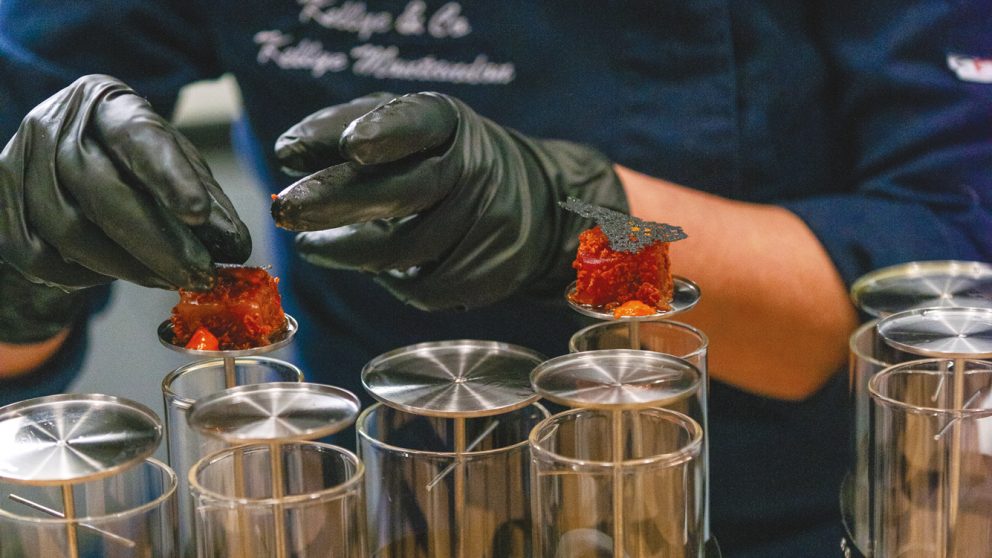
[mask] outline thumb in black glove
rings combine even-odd
[[[481,117],[459,100],[438,93],[419,93],[384,101],[392,96],[380,94],[322,110],[285,132],[277,144],[277,155],[285,167],[315,173],[286,188],[273,203],[272,212],[278,226],[304,232],[296,238],[301,256],[320,266],[365,270],[397,297],[421,309],[472,308],[496,302],[518,292],[565,288],[580,232],[592,222],[557,207],[568,196],[626,212],[626,197],[609,161],[590,148],[568,142],[532,139]]]
[[[15,268],[26,281],[17,288],[21,296],[38,304],[0,300],[0,313],[6,321],[22,315],[22,339],[35,339],[73,314],[51,310],[79,298],[66,293],[120,278],[150,287],[203,289],[211,286],[214,275],[213,261],[242,263],[251,252],[250,234],[193,146],[126,85],[110,76],[84,76],[30,111],[0,156],[0,259],[5,280],[11,280]],[[0,331],[0,342],[15,335]]]

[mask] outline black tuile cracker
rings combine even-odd
[[[601,228],[609,241],[610,247],[613,251],[629,253],[635,253],[650,245],[660,242],[674,242],[688,237],[681,227],[662,223],[647,221],[604,207],[593,205],[573,197],[569,197],[565,202],[559,202],[560,207],[586,218],[594,220]]]

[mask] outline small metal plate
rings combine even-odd
[[[643,316],[626,316],[619,318],[615,318],[612,310],[608,310],[601,307],[580,304],[573,302],[572,297],[576,288],[576,282],[572,282],[567,288],[565,298],[573,309],[584,315],[603,320],[654,320],[671,317],[692,308],[700,301],[700,289],[694,282],[676,275],[673,279],[674,284],[673,297],[669,310],[660,310],[651,315]]]
[[[290,343],[298,330],[298,323],[291,315],[285,314],[286,326],[279,334],[272,343],[263,346],[237,350],[195,350],[176,343],[171,320],[165,320],[159,326],[157,332],[161,344],[175,351],[186,354],[203,358],[240,357],[261,355],[284,347]]]
[[[981,359],[992,358],[992,309],[980,308],[931,308],[911,310],[894,314],[879,321],[877,328],[880,337],[892,347],[911,354],[936,358],[974,358]]]
[[[354,422],[360,407],[358,397],[346,390],[328,385],[288,382],[275,382],[230,388],[200,399],[190,407],[188,421],[192,428],[204,434],[232,443],[312,440],[339,432]]]
[[[855,305],[868,314],[877,318],[917,308],[952,307],[971,307],[992,308],[992,265],[978,262],[948,260],[915,262],[882,268],[860,277],[851,287],[851,296]]]
[[[530,372],[546,358],[534,351],[515,345],[489,341],[457,340],[412,345],[382,354],[369,362],[362,371],[362,382],[368,392],[382,403],[403,411],[419,415],[445,417],[477,417],[505,413],[528,405],[538,399],[530,384]]]
[[[576,408],[631,409],[665,405],[693,395],[699,389],[700,373],[696,367],[681,359],[655,352],[624,349],[613,349],[574,353],[546,361],[534,370],[531,378],[536,391],[542,396],[554,402]]]
[[[138,403],[118,397],[94,394],[63,394],[27,400],[0,408],[0,478],[13,483],[36,485],[62,485],[89,481],[113,475],[141,462],[155,452],[162,437],[162,423],[152,410]]]

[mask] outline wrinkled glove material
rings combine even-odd
[[[251,254],[250,234],[194,147],[127,85],[109,76],[93,75],[82,77],[31,110],[0,155],[0,259],[4,283],[0,306],[2,340],[27,343],[50,336],[71,322],[83,298],[73,292],[122,278],[147,287],[208,289],[214,278],[214,261],[241,263]]]
[[[397,297],[423,310],[464,309],[488,305],[518,293],[561,294],[569,281],[579,233],[593,224],[591,220],[562,210],[558,204],[569,197],[627,212],[626,198],[609,161],[595,150],[571,142],[534,139],[485,119],[459,100],[436,93],[418,93],[383,102],[383,95],[351,102],[350,107],[373,106],[346,126],[326,112],[289,130],[277,144],[277,154],[288,167],[312,171],[319,161],[332,165],[301,180],[283,191],[273,204],[273,216],[282,228],[307,231],[297,237],[297,246],[304,259],[321,266],[365,270]],[[328,139],[327,134],[341,133],[339,141]],[[325,147],[337,143],[337,152]]]

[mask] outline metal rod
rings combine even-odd
[[[962,417],[954,417],[948,421],[943,428],[934,435],[934,440],[938,441],[949,431],[951,426],[962,419]],[[971,406],[978,398],[982,394],[983,390],[979,389],[966,401],[961,409],[964,410],[969,409]]]
[[[277,558],[284,558],[287,556],[286,551],[286,536],[285,515],[283,505],[279,500],[284,496],[284,487],[285,477],[283,469],[281,445],[279,442],[269,443],[270,468],[272,488],[272,497],[276,499],[275,510],[275,524],[276,554]]]
[[[632,317],[629,321],[629,337],[631,348],[635,350],[640,350],[641,346],[639,332],[639,325],[640,321]]]
[[[84,529],[94,532],[128,548],[133,548],[137,545],[134,541],[92,525],[85,523],[79,523],[78,526]],[[9,494],[8,497],[13,501],[19,503],[57,518],[64,519],[65,515],[57,510],[48,507],[14,494]]]
[[[236,361],[234,357],[224,357],[223,359],[225,376],[225,388],[237,387],[236,368]]]
[[[465,452],[472,452],[497,428],[500,422],[499,420],[492,420],[481,433],[466,446]],[[426,485],[426,489],[430,491],[456,468],[456,463],[450,464],[441,471]]]
[[[78,558],[79,554],[78,549],[78,537],[74,520],[76,516],[75,511],[73,488],[71,484],[62,484],[63,518],[67,520],[66,527],[66,538],[68,554],[69,558]]]
[[[613,513],[614,517],[613,542],[613,557],[618,558],[624,558],[624,531],[623,486],[622,467],[624,459],[623,450],[624,446],[623,427],[623,409],[617,409],[613,411],[612,428],[614,470],[613,487]]]
[[[947,546],[952,545],[955,539],[955,535],[959,504],[960,489],[962,429],[959,420],[952,429],[951,451],[949,467],[950,483],[949,491],[948,532]],[[957,357],[954,361],[953,395],[954,409],[960,410],[964,407],[965,360]],[[949,554],[952,549],[945,547],[945,551]]]
[[[454,489],[455,527],[452,531],[457,538],[455,558],[466,558],[465,544],[468,538],[467,533],[462,532],[466,528],[465,505],[465,473],[463,465],[464,454],[467,450],[465,424],[465,418],[458,417],[454,419],[455,472]]]

